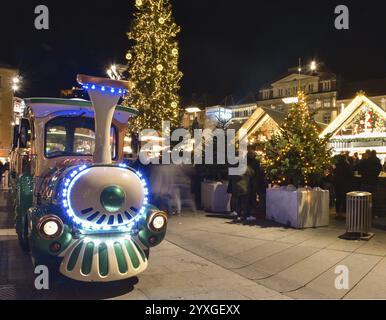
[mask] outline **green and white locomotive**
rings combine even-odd
[[[128,82],[78,75],[78,81],[89,93],[91,101],[38,98],[25,99],[26,109],[20,123],[19,134],[15,136],[14,148],[12,152],[11,176],[16,186],[14,192],[15,197],[16,229],[22,247],[30,252],[35,265],[47,265],[57,267],[62,274],[71,279],[87,282],[106,282],[122,280],[136,276],[147,269],[150,248],[159,245],[165,236],[167,224],[167,214],[149,204],[149,191],[146,180],[140,173],[123,164],[123,150],[126,127],[129,119],[137,114],[136,110],[125,107],[117,106],[119,99],[131,87]]]

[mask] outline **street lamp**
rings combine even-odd
[[[117,66],[114,64],[110,66],[110,67],[106,72],[110,79],[117,80],[121,80],[122,78],[121,74],[120,73],[117,69]]]
[[[17,75],[12,78],[12,85],[11,87],[14,92],[16,92],[20,90],[21,81],[21,77],[18,75]]]
[[[317,65],[316,61],[312,61],[310,64],[310,70],[312,71],[316,71],[317,69]]]

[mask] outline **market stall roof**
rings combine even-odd
[[[356,97],[344,110],[321,134],[320,137],[323,138],[329,135],[334,135],[348,123],[351,122],[362,108],[362,106],[367,105],[369,106],[376,112],[386,119],[386,112],[380,107],[362,93],[358,93]]]
[[[253,134],[259,130],[263,125],[269,121],[279,130],[286,117],[286,113],[284,112],[275,110],[271,108],[263,107],[258,107],[252,115],[238,130],[244,129],[247,135],[241,136],[240,135],[240,139],[249,138]],[[318,127],[319,131],[323,131],[327,126],[325,123],[316,122],[316,126]],[[238,132],[241,133],[241,131]]]
[[[247,138],[247,139],[253,134],[259,130],[264,124],[271,120],[276,125],[278,130],[285,117],[285,113],[268,108],[262,107],[258,107],[248,120],[243,124],[239,130],[239,140]]]

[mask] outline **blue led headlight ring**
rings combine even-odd
[[[148,197],[149,193],[146,180],[145,180],[140,172],[136,172],[131,169],[127,166],[123,164],[119,164],[119,168],[130,170],[135,173],[140,180],[144,189],[144,195],[145,195],[142,206],[137,215],[127,224],[119,225],[120,226],[99,225],[93,222],[83,220],[78,217],[75,213],[71,203],[70,195],[73,188],[77,182],[81,177],[89,172],[93,166],[87,167],[89,166],[84,165],[80,167],[76,168],[68,173],[68,178],[64,178],[62,193],[62,205],[68,216],[72,220],[75,225],[81,229],[96,231],[118,231],[127,232],[131,231],[134,226],[144,217],[146,212],[146,208],[149,203]]]

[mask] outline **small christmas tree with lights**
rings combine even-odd
[[[304,186],[315,186],[320,185],[320,181],[330,167],[331,163],[331,154],[328,148],[328,143],[329,137],[320,139],[317,127],[309,110],[304,93],[299,91],[298,96],[298,102],[291,106],[279,133],[274,135],[264,146],[265,152],[264,162],[268,179],[274,184],[283,185],[289,185],[293,184],[297,187]]]
[[[181,116],[180,99],[178,92],[180,88],[180,82],[182,75],[178,68],[179,52],[178,44],[176,37],[180,30],[174,20],[172,13],[172,7],[168,0],[136,0],[135,5],[137,10],[128,38],[134,42],[133,46],[126,55],[128,62],[130,79],[134,86],[125,103],[139,110],[140,114],[134,121],[132,125],[134,130],[153,129],[160,131],[162,127],[162,121],[170,121],[172,128],[180,125]]]

